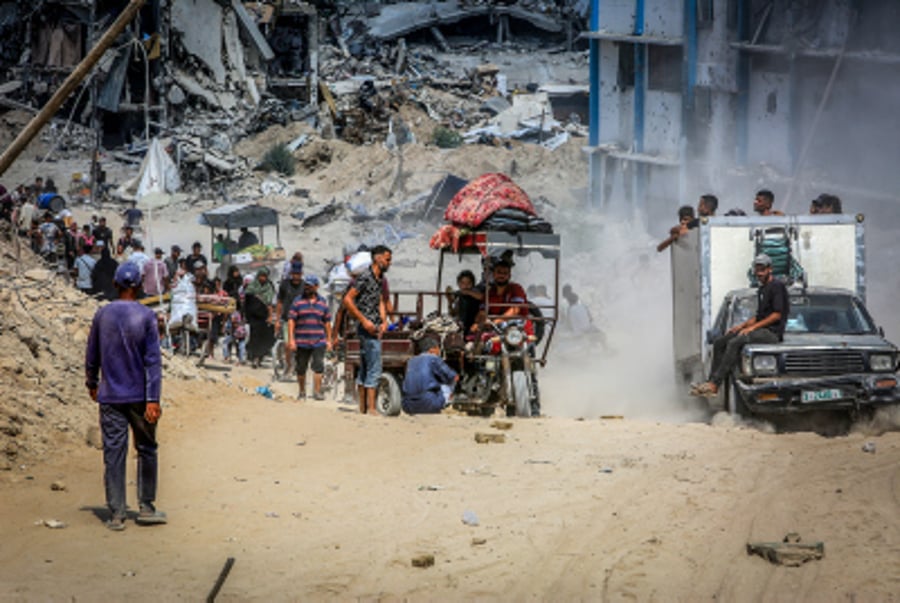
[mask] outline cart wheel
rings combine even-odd
[[[285,345],[283,340],[278,340],[273,347],[272,352],[272,363],[275,382],[282,380],[287,374],[290,368],[286,365],[284,353]]]
[[[376,407],[379,413],[385,416],[396,416],[400,414],[402,409],[401,404],[402,399],[401,390],[396,376],[390,373],[383,373],[376,392]]]

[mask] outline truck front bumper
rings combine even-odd
[[[748,380],[735,379],[735,388],[749,410],[762,413],[799,413],[820,410],[848,410],[894,404],[900,404],[900,389],[897,375],[893,373],[883,374],[854,374],[826,377],[788,378],[784,377],[768,378],[756,378]]]

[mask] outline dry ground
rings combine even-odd
[[[232,384],[174,380],[165,385],[166,408],[161,425],[161,481],[159,503],[170,515],[169,525],[112,533],[102,527],[101,453],[85,446],[61,450],[41,466],[19,468],[0,477],[0,601],[198,600],[206,596],[227,556],[237,560],[219,601],[359,600],[364,601],[438,600],[863,601],[896,601],[900,586],[900,433],[823,438],[812,434],[771,435],[750,429],[641,421],[549,418],[515,421],[504,444],[476,445],[473,434],[491,430],[489,420],[455,416],[371,418],[338,403],[271,400],[247,393],[263,376],[241,369]],[[825,558],[798,568],[779,567],[744,552],[747,541],[776,540],[791,531],[825,543]],[[545,410],[558,415],[570,401],[548,394]],[[411,567],[411,558],[433,553],[436,565],[423,569]],[[69,527],[55,530],[35,524],[38,519],[64,520]],[[480,525],[471,528],[461,521],[465,511],[476,513]],[[877,445],[874,455],[860,449],[869,440]],[[55,480],[65,481],[66,491],[51,491]]]

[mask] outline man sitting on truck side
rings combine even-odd
[[[695,223],[697,220],[694,213],[694,208],[688,205],[679,207],[678,214],[679,224],[670,229],[670,235],[657,246],[657,251],[662,252],[670,246],[683,235],[687,233],[691,223]]]
[[[759,254],[754,261],[754,272],[759,284],[757,295],[758,305],[756,315],[729,329],[726,334],[716,339],[713,345],[713,357],[709,381],[692,387],[690,394],[700,396],[716,396],[720,387],[739,360],[742,349],[747,343],[779,343],[782,339],[789,311],[789,295],[784,284],[773,277],[771,258],[765,254]]]

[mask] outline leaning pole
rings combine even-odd
[[[0,157],[0,177],[4,174],[20,154],[43,127],[56,113],[66,100],[89,73],[98,61],[125,28],[134,18],[137,13],[144,4],[146,0],[131,0],[128,5],[85,57],[76,67],[37,115],[34,116]]]

